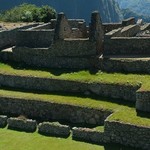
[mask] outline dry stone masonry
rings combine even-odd
[[[8,31],[0,31],[0,49],[14,46],[13,48],[2,50],[0,53],[0,60],[6,62],[10,61],[24,64],[30,66],[42,68],[95,69],[111,72],[150,73],[150,24],[146,23],[144,24],[141,19],[136,23],[135,19],[131,18],[124,20],[120,23],[106,24],[102,23],[100,15],[96,10],[91,15],[91,21],[88,27],[84,19],[68,19],[64,13],[59,13],[57,18],[46,24],[35,24],[25,27]],[[41,101],[40,99],[12,98],[3,95],[0,100],[0,114],[8,114],[11,116],[18,116],[22,114],[31,118],[38,119],[43,122],[38,125],[38,132],[41,134],[53,136],[68,137],[70,134],[71,127],[49,122],[51,120],[61,121],[82,126],[93,126],[104,125],[104,131],[102,132],[92,129],[76,127],[72,129],[73,139],[77,139],[94,143],[116,143],[148,150],[150,149],[150,128],[116,121],[105,120],[109,115],[113,113],[112,110],[95,109],[82,106],[78,106],[69,104],[64,104],[45,101]],[[94,95],[113,98],[113,100],[118,99],[126,100],[137,103],[136,104],[137,113],[139,111],[150,113],[150,91],[141,90],[141,83],[130,84],[108,83],[83,82],[59,79],[37,77],[33,76],[5,74],[4,74],[0,74],[0,87],[5,87],[26,90],[32,90],[50,92],[83,93],[86,95]],[[29,132],[34,132],[37,128],[37,122],[34,120],[15,118],[7,118],[7,116],[0,116],[0,127],[5,127],[8,123],[8,128]]]

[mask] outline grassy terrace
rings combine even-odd
[[[0,97],[9,97],[20,98],[30,100],[36,100],[53,102],[63,104],[67,104],[85,107],[99,109],[105,110],[109,110],[114,112],[113,115],[108,119],[113,120],[121,121],[127,123],[135,124],[143,126],[150,126],[150,120],[149,118],[145,118],[138,116],[137,115],[134,106],[134,104],[128,102],[124,102],[120,100],[114,100],[116,101],[100,98],[90,98],[75,96],[64,96],[60,95],[44,94],[39,94],[24,92],[14,91],[6,90],[2,90],[1,88],[0,93]]]
[[[16,150],[14,149],[21,150],[35,150],[33,149],[40,150],[82,150],[80,149],[89,150],[104,150],[104,146],[100,146],[86,143],[74,141],[70,137],[66,139],[51,137],[49,137],[43,136],[37,133],[30,133],[20,132],[4,129],[0,129],[0,149],[3,150]]]
[[[82,142],[74,141],[70,137],[66,139],[61,138],[49,137],[43,136],[35,132],[36,133],[31,133],[19,132],[11,130],[7,130],[6,128],[4,129],[0,129],[0,150],[36,150],[34,149],[39,150],[83,150],[81,149],[88,150],[138,150],[132,148],[120,146],[121,145],[104,145],[106,146],[90,144]]]
[[[130,84],[142,84],[142,90],[150,90],[150,75],[130,74],[112,73],[106,73],[102,72],[92,73],[88,71],[84,71],[68,72],[60,70],[49,70],[45,71],[33,70],[29,69],[14,65],[11,66],[6,64],[0,63],[0,72],[1,74],[5,74],[25,76],[32,76],[46,78],[62,79],[69,80],[74,80],[84,82],[96,82],[111,83]]]

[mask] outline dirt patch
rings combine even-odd
[[[28,25],[33,23],[27,23],[19,22],[15,23],[5,22],[0,22],[0,28],[1,26],[4,30],[8,30],[12,29],[23,26]]]

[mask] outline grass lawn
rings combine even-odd
[[[35,100],[53,102],[63,104],[75,105],[78,106],[91,108],[103,110],[108,110],[115,113],[108,119],[113,120],[122,121],[122,122],[134,124],[142,126],[150,126],[150,119],[138,116],[137,115],[135,108],[133,103],[119,100],[110,100],[102,98],[91,98],[75,96],[65,96],[61,95],[45,94],[30,93],[26,92],[14,91],[0,89],[0,97],[11,97],[18,98],[18,100],[24,99],[29,100]]]
[[[9,130],[5,128],[6,129],[0,129],[0,150],[137,150],[137,149],[126,147],[119,145],[113,144],[115,145],[108,145],[108,144],[104,146],[100,145],[89,144],[84,142],[75,141],[70,138],[72,137],[70,137],[66,139],[61,138],[49,137],[43,136],[37,133],[38,132],[32,133],[19,132],[17,131]]]
[[[0,129],[0,150],[83,150],[104,150],[104,146],[100,146],[86,143],[82,142],[73,141],[70,137],[66,139],[61,138],[49,137],[43,136],[35,132],[36,133],[29,133],[21,132],[5,129]]]
[[[136,85],[137,84],[142,84],[142,90],[150,90],[150,75],[131,74],[112,73],[108,73],[102,72],[100,71],[96,73],[92,73],[89,71],[82,71],[68,72],[60,70],[49,70],[45,71],[33,70],[25,68],[18,66],[14,66],[13,64],[13,67],[9,65],[1,63],[0,64],[0,73],[3,74],[8,74],[24,76],[31,76],[47,78],[61,79],[70,80],[74,80],[84,82],[98,82],[111,83],[130,84]]]

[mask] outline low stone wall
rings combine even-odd
[[[150,91],[139,91],[141,90],[137,91],[136,96],[136,108],[137,110],[146,112],[150,112]]]
[[[47,29],[51,29],[51,23],[43,23],[45,24],[41,24],[35,27],[33,27],[26,30],[38,30]]]
[[[71,28],[78,28],[79,21],[80,22],[85,22],[85,20],[83,19],[67,19],[69,24]],[[58,20],[54,19],[51,19],[52,28],[55,28],[56,26],[56,21]]]
[[[134,37],[127,38],[119,37],[115,38],[107,39],[104,41],[104,56],[109,55],[150,55],[150,49],[149,51],[150,43],[150,38],[148,37],[146,38],[142,37],[144,38]]]
[[[78,128],[74,127],[72,130],[72,138],[75,140],[83,141],[92,143],[101,144],[99,143],[104,143],[104,132],[100,132],[92,129],[86,128]]]
[[[148,73],[149,75],[150,71],[150,59],[148,58],[139,58],[141,59],[137,58],[107,58],[103,57],[105,58],[99,59],[97,66],[98,69],[101,70],[108,72],[115,72],[132,73]]]
[[[137,148],[141,148],[147,150],[149,150],[150,148],[150,139],[149,141],[150,135],[150,129],[149,127],[135,126],[137,125],[128,124],[120,122],[114,121],[105,121],[104,128],[105,126],[105,136],[107,136],[107,142],[116,143],[118,143],[127,146],[131,146]]]
[[[19,98],[1,97],[0,98],[0,113],[3,114],[8,114],[12,116],[16,116],[23,115],[28,117],[29,118],[34,118],[38,120],[48,121],[49,120],[53,120],[62,121],[70,123],[75,123],[83,126],[92,125],[102,125],[104,124],[104,120],[113,112],[111,112],[107,110],[96,109],[85,107],[67,104],[61,104],[53,102],[43,101],[37,100],[39,99],[33,100],[28,98],[28,99]],[[21,121],[21,123],[25,123],[23,122]],[[15,126],[13,127],[17,127],[19,126]]]
[[[21,131],[31,132],[35,132],[36,130],[37,124],[35,120],[30,120],[32,119],[28,120],[30,119],[25,120],[17,118],[8,118],[7,123],[8,121],[8,127],[9,129],[13,129]]]
[[[122,26],[134,25],[136,22],[134,17],[129,17],[131,18],[128,18],[122,21]]]
[[[52,136],[64,137],[68,137],[70,134],[70,127],[65,125],[62,125],[58,123],[42,122],[44,123],[40,123],[38,127],[38,132],[41,134]]]
[[[8,47],[14,46],[16,43],[16,41],[17,31],[21,29],[25,29],[33,27],[38,25],[38,23],[33,23],[35,24],[32,24],[24,26],[10,30],[5,30],[0,32],[0,50],[1,50]]]
[[[131,25],[127,26],[122,29],[119,37],[134,37],[140,30],[140,26],[138,25]]]
[[[67,68],[71,69],[75,68],[82,69],[93,68],[95,65],[97,60],[96,55],[97,55],[96,46],[95,42],[92,42],[87,39],[82,40],[84,39],[74,40],[68,39],[60,41],[57,41],[50,46],[50,47],[46,49],[46,48],[41,49],[41,48],[30,48],[24,47],[30,45],[30,47],[36,47],[34,46],[38,44],[42,48],[42,45],[46,47],[46,44],[51,44],[50,41],[52,41],[51,37],[45,36],[45,33],[41,35],[41,31],[37,32],[37,36],[33,33],[32,35],[32,31],[29,31],[31,35],[29,39],[24,41],[23,40],[26,34],[28,35],[27,31],[23,32],[21,32],[18,45],[13,50],[13,54],[14,60],[18,62],[22,62],[28,65],[40,67],[53,68]],[[45,38],[50,38],[46,41]],[[32,40],[32,36],[33,37],[34,40]],[[39,36],[41,37],[39,39],[38,35]],[[46,34],[48,34],[47,32],[46,30]],[[25,34],[24,36],[22,35]],[[44,35],[45,37],[43,38]]]
[[[82,93],[82,94],[88,91],[89,92],[93,94],[105,97],[122,99],[130,101],[136,101],[136,92],[141,86],[140,84],[134,85],[127,84],[123,84],[103,83],[87,83],[75,81],[63,80],[58,79],[44,78],[27,76],[7,75],[0,74],[0,85],[2,86],[14,88],[24,89],[31,90],[35,90],[53,92],[65,92],[78,93]]]
[[[12,48],[8,48],[10,49],[5,49],[1,51],[0,52],[0,60],[4,62],[12,61],[10,62],[14,61],[13,57]]]
[[[21,47],[25,46],[30,47],[40,47],[38,48],[45,47],[50,47],[50,46],[52,43],[54,35],[54,30],[48,29],[50,30],[19,30],[17,34],[17,41],[16,45]]]
[[[7,116],[4,116],[0,115],[0,128],[2,128],[6,127],[7,123],[7,118],[8,120]]]
[[[67,40],[63,40],[57,41],[50,46],[50,47],[46,49],[34,48],[24,47],[28,44],[26,42],[22,43],[20,47],[18,45],[18,47],[16,46],[13,50],[15,58],[17,55],[21,55],[28,58],[32,56],[32,57],[36,56],[41,57],[61,57],[68,57],[73,56],[73,57],[77,56],[79,57],[84,56],[82,57],[88,56],[92,56],[97,54],[96,48],[96,44],[95,43],[88,40],[89,39],[81,40],[82,39],[77,40],[65,39]],[[34,42],[33,39],[32,42]],[[22,41],[21,39],[20,42]],[[30,39],[31,41],[31,38]]]

